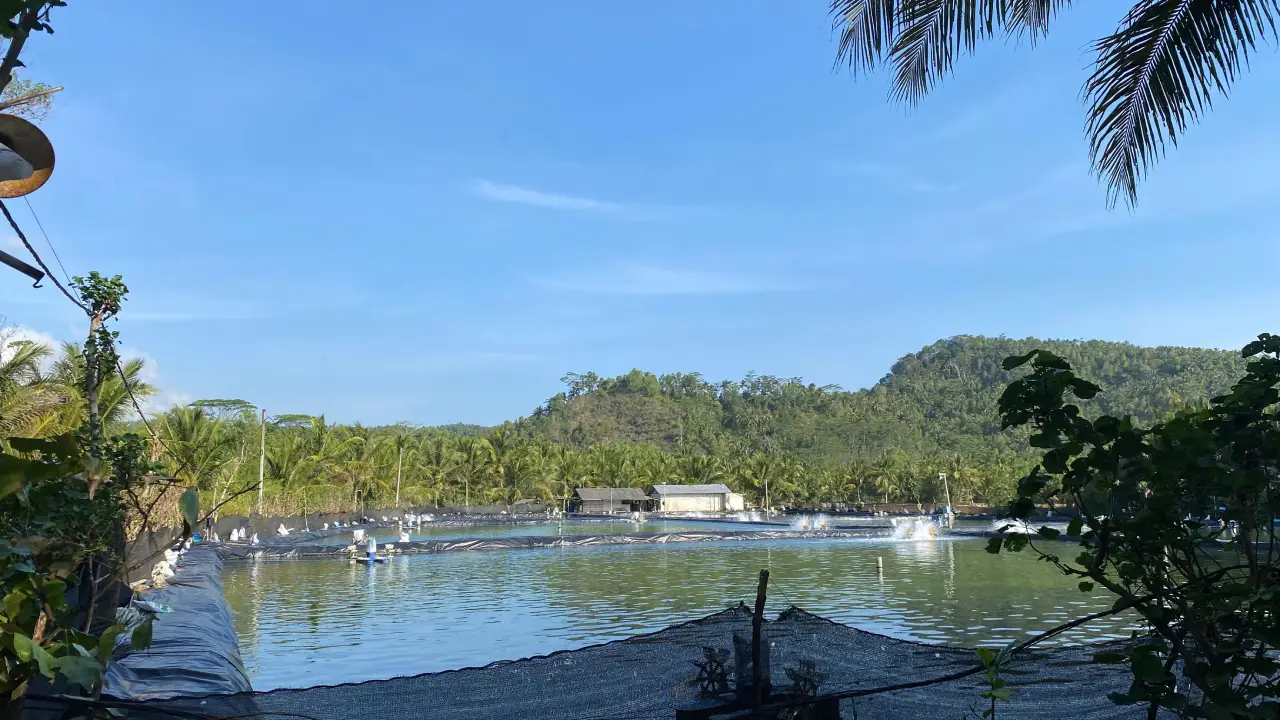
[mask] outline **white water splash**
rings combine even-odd
[[[803,515],[796,517],[791,524],[791,529],[799,531],[811,531],[826,530],[830,528],[830,519],[826,516],[822,514],[814,514],[810,515]]]
[[[892,538],[896,540],[924,541],[936,539],[939,534],[939,526],[927,518],[891,518],[890,522],[892,526]]]
[[[1024,521],[1013,519],[997,519],[991,523],[991,529],[993,532],[1009,534],[1036,534],[1037,530]]]
[[[736,513],[735,519],[740,522],[751,522],[756,523],[765,521],[761,512],[752,510],[753,511],[745,511]]]

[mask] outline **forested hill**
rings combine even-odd
[[[741,381],[708,382],[698,374],[655,375],[637,370],[615,379],[572,373],[564,378],[567,388],[517,424],[523,434],[582,447],[615,441],[654,443],[692,453],[745,453],[763,450],[791,452],[807,463],[841,463],[852,457],[876,459],[893,446],[914,455],[959,452],[980,457],[1025,452],[1023,437],[1001,431],[996,405],[1001,391],[1015,375],[1001,368],[1003,358],[1042,347],[1069,359],[1079,372],[1105,390],[1084,408],[1090,413],[1129,414],[1142,421],[1224,391],[1243,374],[1245,361],[1236,352],[1176,347],[1145,348],[1126,343],[1095,341],[1056,341],[958,336],[935,343],[900,359],[873,388],[854,392],[764,375],[749,375]]]

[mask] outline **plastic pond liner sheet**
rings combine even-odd
[[[105,693],[118,698],[145,699],[183,695],[244,692],[252,688],[241,661],[230,608],[224,597],[221,579],[222,562],[213,546],[195,545],[184,554],[166,587],[146,592],[143,598],[170,609],[156,615],[150,649],[130,653],[130,632],[122,633],[117,642],[115,654],[119,659],[109,664],[106,676]]]
[[[398,553],[433,553],[554,548],[633,544],[654,544],[686,542],[735,541],[830,538],[860,538],[881,537],[887,534],[882,530],[854,530],[802,531],[770,529],[754,531],[722,531],[718,530],[609,534],[561,535],[471,538],[398,542],[385,542],[378,537],[378,552],[388,551]],[[319,538],[309,536],[291,537],[257,545],[237,544],[213,544],[221,559],[228,560],[275,559],[315,556],[343,557],[351,554],[350,546],[325,543]],[[371,530],[371,535],[377,539],[377,533]],[[395,534],[388,532],[387,541]]]
[[[482,667],[345,685],[173,698],[123,706],[129,718],[233,718],[341,720],[432,718],[447,720],[540,719],[555,720],[674,719],[678,712],[721,706],[746,692],[751,618],[746,607],[737,607],[654,633],[576,650]],[[782,717],[907,719],[960,717],[972,705],[981,704],[982,671],[972,650],[925,645],[867,633],[793,608],[764,625],[765,668],[772,690],[769,712],[718,713],[704,717]],[[1128,672],[1089,662],[1098,645],[1016,654],[1004,671],[1014,695],[1000,706],[1000,718],[1097,720],[1146,717],[1143,708],[1115,706],[1106,695],[1128,688]],[[781,707],[806,707],[812,714],[783,714]],[[41,701],[66,707],[75,703],[46,698]],[[916,686],[920,681],[945,680]],[[814,702],[825,697],[826,707]]]

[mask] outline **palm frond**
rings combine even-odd
[[[898,0],[832,0],[831,9],[834,28],[840,28],[841,35],[836,65],[847,65],[856,76],[860,72],[869,72],[882,62],[887,51],[893,44],[898,13]]]
[[[1012,33],[1027,36],[1033,44],[1041,37],[1047,34],[1049,25],[1058,11],[1070,5],[1072,0],[1008,0],[1004,5],[1003,26]]]
[[[973,52],[978,40],[989,38],[999,32],[1028,36],[1033,43],[1047,32],[1049,23],[1057,12],[1070,4],[1070,0],[832,0],[831,11],[836,25],[841,27],[841,38],[836,63],[847,65],[855,72],[872,70],[888,56],[897,68],[892,94],[896,100],[916,104],[943,77],[951,72],[958,55]]]
[[[913,0],[902,4],[898,21],[900,31],[892,47],[891,56],[896,67],[896,75],[892,92],[895,99],[913,104],[918,103],[939,79],[951,72],[956,57],[963,52],[972,52],[979,38],[985,39],[993,35],[1002,17],[1003,0]]]
[[[1124,19],[1119,30],[1094,44],[1099,57],[1095,69],[1084,88],[1089,107],[1087,127],[1095,171],[1106,180],[1110,205],[1123,196],[1130,207],[1136,203],[1137,185],[1154,161],[1163,155],[1167,143],[1175,145],[1189,123],[1210,107],[1215,94],[1226,94],[1260,38],[1276,37],[1275,16],[1280,13],[1280,0],[1141,0]]]

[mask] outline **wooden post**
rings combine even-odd
[[[752,621],[752,661],[753,707],[757,711],[762,707],[764,700],[763,671],[762,630],[769,572],[767,569],[762,569],[759,576],[758,588]]]

